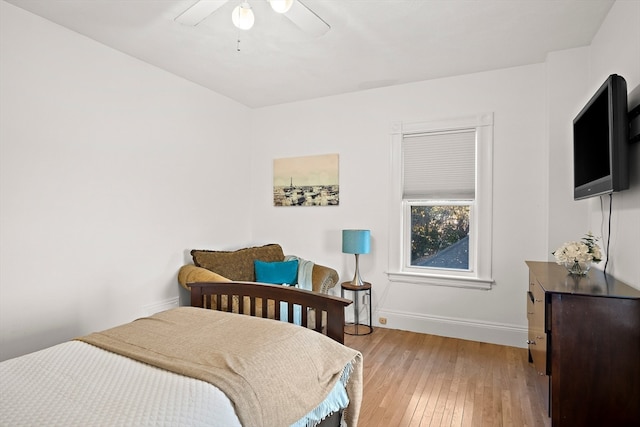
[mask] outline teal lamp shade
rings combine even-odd
[[[366,254],[370,252],[370,230],[342,230],[342,252],[345,253],[355,254],[356,264],[354,278],[350,283],[354,286],[362,286],[364,283],[360,275],[359,268],[359,254]]]
[[[359,254],[366,254],[370,252],[370,230],[342,230],[342,253]]]

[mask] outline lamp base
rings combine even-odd
[[[355,254],[356,263],[355,264],[355,269],[354,278],[349,283],[353,286],[363,286],[364,283],[360,275],[359,268],[359,254]]]

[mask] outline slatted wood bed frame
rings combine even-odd
[[[315,319],[324,319],[320,322],[314,321],[314,330],[344,345],[344,327],[345,321],[344,308],[352,303],[351,300],[287,286],[265,284],[253,282],[239,282],[210,282],[192,283],[188,285],[191,289],[191,306],[230,312],[236,310],[240,314],[244,314],[256,317],[268,318],[270,314],[275,314],[275,318],[280,318],[280,302],[288,302],[287,322],[294,323],[294,305],[301,306],[301,326],[309,327],[309,319],[308,312],[315,310]],[[340,427],[342,412],[337,412],[322,421],[317,427]],[[240,301],[246,301],[242,304],[230,304],[226,302],[234,300],[234,296]],[[273,310],[268,310],[271,304]]]
[[[308,313],[314,309],[316,319],[327,319],[321,322],[315,320],[313,329],[344,345],[344,327],[345,321],[344,308],[353,302],[351,300],[287,286],[265,284],[253,282],[204,282],[187,284],[191,289],[191,306],[231,312],[235,308],[239,314],[245,314],[250,316],[267,318],[269,313],[275,312],[275,318],[280,318],[280,302],[288,302],[288,323],[294,323],[294,305],[301,306],[301,326],[308,327],[310,323]],[[226,301],[232,301],[235,295],[239,301],[250,301],[243,304],[227,304]],[[268,309],[271,303],[272,309]]]

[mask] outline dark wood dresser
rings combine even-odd
[[[564,267],[551,262],[526,261],[529,268],[529,289],[527,295],[528,339],[529,360],[539,374],[540,384],[554,427],[607,426],[640,426],[640,291],[593,268],[585,277],[570,276]]]

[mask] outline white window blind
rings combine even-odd
[[[402,144],[403,179],[403,199],[435,199],[458,200],[475,200],[476,155],[475,150],[476,134],[475,129],[457,131],[403,135]]]

